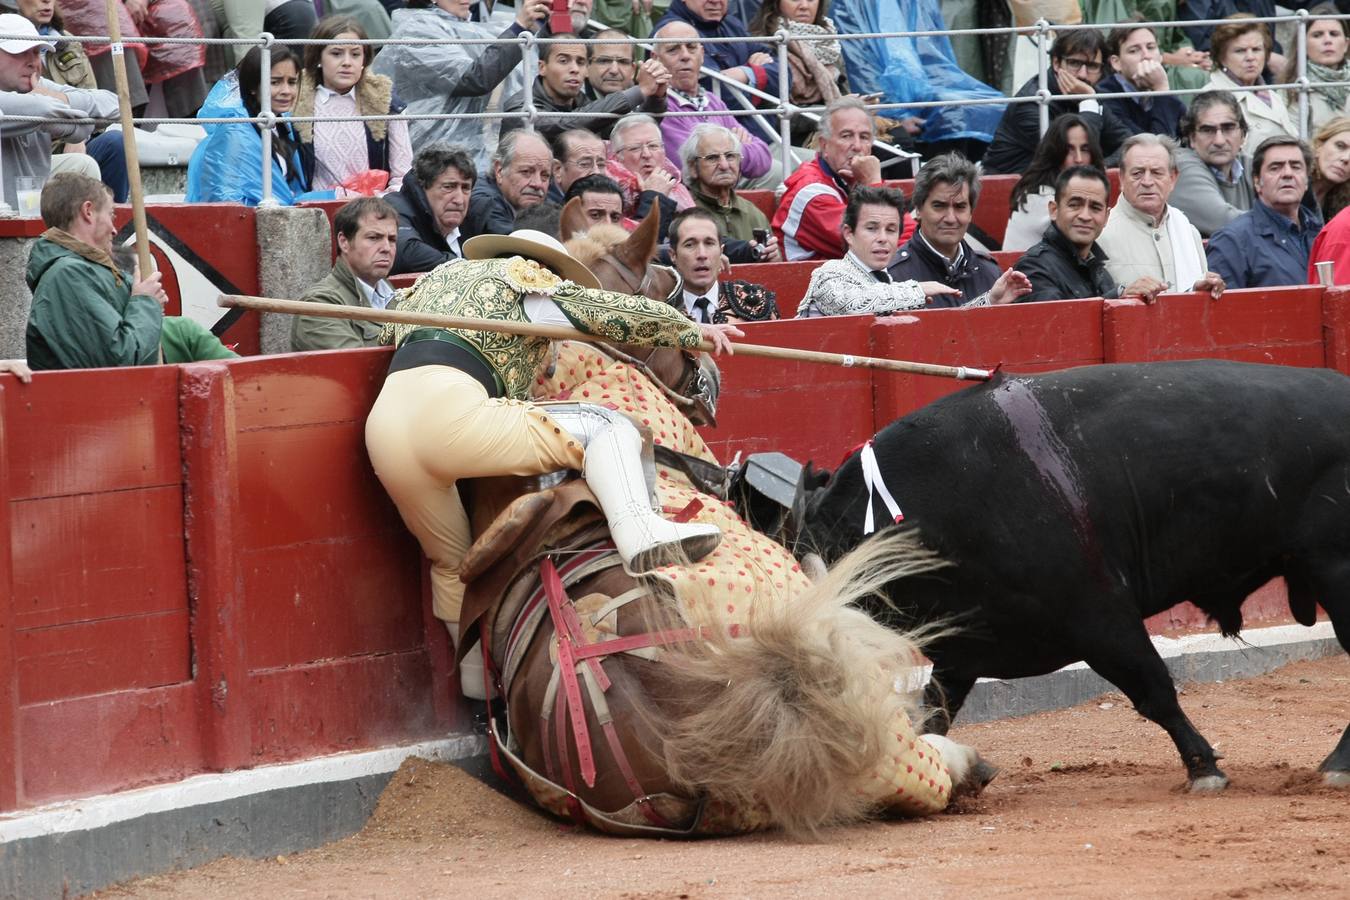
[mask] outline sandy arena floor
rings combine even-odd
[[[1292,665],[1257,680],[1187,687],[1181,702],[1196,725],[1222,752],[1232,784],[1222,795],[1198,797],[1182,792],[1183,771],[1170,740],[1114,694],[1075,709],[953,729],[953,737],[980,747],[1003,772],[984,794],[932,819],[883,822],[831,832],[818,844],[797,844],[775,835],[686,843],[617,839],[576,831],[514,803],[454,767],[411,760],[395,775],[368,827],[348,839],[297,855],[256,861],[227,859],[191,871],[138,880],[99,892],[98,896],[123,898],[368,897],[452,896],[478,898],[579,897],[661,898],[830,896],[1251,898],[1292,895],[1310,898],[1350,897],[1350,791],[1323,787],[1315,771],[1350,719],[1350,659],[1340,657]]]

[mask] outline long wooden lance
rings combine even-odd
[[[375,322],[473,330],[594,343],[613,340],[564,326],[513,321],[451,316],[393,309],[378,309],[240,295],[219,295],[218,304],[223,307],[233,307],[278,313]],[[738,342],[732,344],[734,354],[738,355],[891,371],[967,380],[987,381],[993,376],[989,370],[960,366],[951,366]],[[698,349],[709,351],[714,349],[711,342],[703,341]]]
[[[126,67],[116,0],[106,0],[105,9],[108,31],[111,41],[111,56],[119,103],[120,118],[132,207],[137,257],[141,279],[148,278],[154,271],[154,265],[150,254],[142,185]]]

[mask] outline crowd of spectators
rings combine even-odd
[[[1307,142],[1300,139],[1298,94],[1283,91],[1303,74],[1270,25],[1254,20],[1273,4],[1158,0],[1083,1],[1084,27],[1056,32],[1044,77],[1049,103],[1009,102],[986,140],[925,141],[922,116],[870,110],[871,97],[850,90],[852,42],[842,41],[826,0],[672,0],[664,9],[648,0],[572,0],[561,23],[549,0],[327,0],[320,11],[310,0],[115,0],[130,34],[237,37],[268,28],[277,38],[265,73],[259,48],[233,47],[223,66],[197,44],[138,45],[129,54],[133,107],[227,121],[211,124],[189,163],[186,200],[260,203],[263,129],[270,128],[272,198],[283,205],[312,199],[352,199],[336,222],[339,259],[313,298],[379,308],[393,298],[386,275],[423,272],[460,257],[467,238],[528,228],[556,232],[561,206],[576,198],[587,221],[632,227],[656,208],[665,258],[682,271],[687,313],[709,323],[729,308],[717,285],[728,264],[818,260],[799,308],[802,316],[1109,296],[1153,300],[1161,293],[1305,283],[1318,232],[1350,202],[1350,41],[1335,6],[1291,2],[1306,18]],[[4,193],[15,204],[15,177],[73,171],[100,178],[119,202],[126,196],[126,167],[117,133],[63,119],[116,117],[106,45],[71,43],[65,33],[97,34],[93,0],[0,0],[17,11],[0,16],[0,32],[24,35],[0,42],[0,113],[44,116],[46,122],[3,125]],[[1018,175],[1001,241],[972,225],[984,175]],[[296,350],[365,344],[365,326],[323,327],[300,320]],[[912,197],[887,186],[885,140],[919,157]],[[785,83],[795,113],[780,133],[773,100]],[[1035,101],[1042,77],[1033,74],[1009,94]],[[1218,26],[1158,27],[1154,21],[1225,18]],[[742,192],[776,190],[772,217]],[[1014,268],[1004,272],[991,253],[1026,251]],[[788,32],[786,72],[771,35]],[[326,42],[287,49],[286,42],[312,37]],[[1007,81],[1011,66],[1000,65],[990,82]],[[526,55],[528,36],[548,40]]]

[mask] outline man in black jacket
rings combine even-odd
[[[1093,27],[1079,30],[1060,32],[1051,49],[1051,69],[1047,74],[1047,88],[1051,95],[1065,98],[1049,103],[1050,119],[1069,113],[1079,113],[1098,138],[1109,165],[1114,165],[1119,146],[1133,133],[1127,125],[1092,96],[1103,71],[1104,45],[1099,31]],[[1039,126],[1039,103],[1023,102],[1008,105],[982,161],[985,174],[1019,174],[1026,169],[1041,138]],[[1017,97],[1034,96],[1038,89],[1038,79],[1033,77],[1018,92]]]
[[[460,229],[469,207],[469,200],[476,178],[472,160],[467,151],[438,141],[426,147],[417,154],[409,177],[405,177],[401,190],[385,197],[398,213],[397,249],[392,274],[426,272],[451,259],[461,257]]]
[[[1124,288],[1116,284],[1106,269],[1106,255],[1096,243],[1108,220],[1110,183],[1104,171],[1091,166],[1074,166],[1061,173],[1055,184],[1055,199],[1049,203],[1051,221],[1041,241],[1029,249],[1013,267],[1031,279],[1033,290],[1018,302],[1066,299],[1136,297],[1150,303],[1165,286],[1154,278],[1144,277]]]
[[[915,180],[912,204],[918,226],[910,240],[902,246],[888,271],[894,280],[936,281],[961,291],[960,295],[933,295],[928,298],[927,307],[955,307],[966,305],[991,291],[1001,274],[1000,268],[986,251],[972,245],[965,240],[979,192],[978,172],[975,166],[958,153],[950,153],[936,157],[923,166]],[[990,302],[996,305],[1003,299],[991,297]]]

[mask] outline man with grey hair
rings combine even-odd
[[[696,125],[680,148],[685,180],[696,206],[707,211],[717,220],[722,235],[733,240],[752,243],[753,261],[778,262],[781,257],[776,241],[767,240],[769,222],[757,206],[736,194],[742,158],[742,146],[735,133],[722,125],[705,123]]]
[[[553,157],[548,143],[535,131],[520,129],[503,135],[494,154],[491,173],[478,180],[472,190],[468,213],[461,228],[463,240],[481,234],[510,234],[513,230],[517,212],[545,201],[552,171]]]
[[[415,156],[410,177],[405,177],[400,190],[385,197],[398,213],[397,248],[392,274],[426,272],[451,259],[462,257],[460,230],[468,211],[471,193],[477,177],[471,157],[465,149],[437,141],[425,147]]]
[[[1227,91],[1207,91],[1195,97],[1188,112],[1182,117],[1180,127],[1187,146],[1177,150],[1178,177],[1170,202],[1176,208],[1184,212],[1203,237],[1209,236],[1253,207],[1255,195],[1251,174],[1251,158],[1242,152],[1249,128],[1236,96]]]
[[[1002,273],[990,253],[965,241],[979,193],[979,176],[975,165],[958,153],[948,153],[934,158],[924,165],[915,180],[911,205],[919,226],[908,242],[902,245],[896,258],[888,270],[894,281],[935,281],[961,292],[957,294],[937,294],[926,297],[928,307],[952,307],[1005,303],[1012,301],[1011,281],[1021,282],[1025,277],[1018,273]]]
[[[573,183],[582,178],[599,173],[604,174],[606,167],[606,144],[598,135],[585,128],[568,128],[551,141],[554,153],[553,178],[547,196],[548,201],[562,205],[566,194]]]
[[[668,160],[659,126],[653,118],[643,113],[632,113],[615,123],[610,142],[611,163],[607,173],[619,182],[625,193],[625,216],[635,220],[643,219],[655,203],[660,209],[660,239],[664,240],[671,219],[677,211],[694,206],[692,195],[680,179],[680,170]]]
[[[1162,291],[1208,291],[1216,300],[1225,288],[1223,278],[1209,270],[1201,237],[1184,213],[1167,203],[1177,178],[1175,141],[1168,137],[1144,133],[1132,136],[1121,145],[1121,194],[1098,241],[1107,258],[1107,270],[1118,284],[1132,284],[1143,278],[1152,278],[1162,284]]]
[[[802,165],[785,180],[785,190],[771,223],[789,261],[844,258],[846,250],[841,230],[849,192],[855,185],[881,186],[881,163],[872,152],[874,135],[871,115],[861,101],[853,96],[845,96],[830,102],[822,116],[819,129],[819,149],[816,158]],[[901,243],[909,239],[915,228],[914,220],[906,212],[902,221]]]

